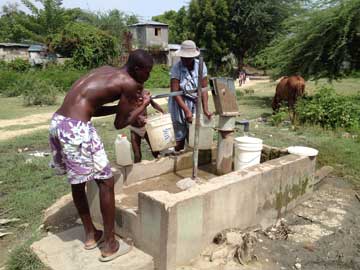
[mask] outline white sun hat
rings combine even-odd
[[[200,55],[200,51],[196,46],[195,42],[191,40],[186,40],[182,42],[180,49],[175,52],[176,56],[187,58],[192,58],[196,57]]]

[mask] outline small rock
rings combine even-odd
[[[27,228],[29,225],[29,223],[24,223],[22,224],[21,224],[17,227],[22,228]]]
[[[302,267],[300,263],[296,263],[295,266],[296,269],[301,269],[301,267]]]
[[[14,234],[11,232],[3,232],[5,233],[0,233],[0,238],[3,238],[4,236]]]
[[[266,258],[265,261],[268,262],[269,262],[269,259]]]
[[[44,229],[44,224],[41,224],[38,228],[37,230],[39,231],[43,229]]]
[[[225,246],[221,248],[217,250],[216,250],[212,253],[210,257],[210,261],[212,262],[218,259],[226,259],[228,255],[229,252],[226,246]]]
[[[181,180],[176,183],[176,186],[182,190],[186,190],[198,184],[195,181],[190,178],[186,178]]]
[[[20,148],[18,148],[17,151],[18,153],[22,153],[24,151]]]
[[[0,225],[4,225],[15,222],[20,221],[20,219],[16,218],[12,218],[14,219],[0,219]]]
[[[243,241],[242,235],[239,233],[233,232],[229,232],[226,234],[226,238],[227,244],[235,246],[236,245],[242,245]]]

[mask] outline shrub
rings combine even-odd
[[[20,58],[16,58],[16,59],[8,63],[7,62],[7,67],[12,70],[15,71],[19,72],[23,72],[28,71],[31,67],[31,66],[28,60],[25,60]]]
[[[56,103],[56,97],[59,92],[58,88],[49,81],[44,80],[40,80],[32,77],[28,77],[15,83],[13,86],[14,92],[20,92],[24,99],[24,105],[28,106],[35,105],[52,105]]]
[[[356,129],[360,127],[360,95],[354,96],[344,96],[337,94],[333,88],[323,87],[316,91],[314,96],[304,98],[297,104],[296,109],[299,121],[303,123],[318,124],[322,127],[336,129],[334,128]]]
[[[71,57],[71,61],[76,68],[92,68],[111,63],[112,59],[117,57],[119,49],[115,38],[110,35],[106,32],[102,31],[91,25],[76,22],[67,24],[61,33],[54,35],[51,39],[49,46],[55,51],[67,57]]]
[[[60,91],[65,92],[67,92],[71,87],[74,82],[87,72],[87,70],[79,70],[72,68],[67,68],[60,66],[53,66],[42,71],[38,71],[34,74],[38,79],[51,81],[51,82],[54,86],[58,87]]]
[[[11,86],[18,81],[20,81],[22,76],[22,74],[18,73],[18,72],[6,70],[2,70],[0,73],[0,93],[5,95],[6,96],[15,96],[19,95],[15,93],[13,94],[11,90]]]
[[[270,120],[270,124],[274,126],[280,126],[284,121],[289,119],[289,111],[287,107],[282,107],[278,110],[280,111],[274,115],[271,116]]]
[[[149,80],[145,83],[145,87],[148,88],[166,88],[170,87],[170,78],[169,73],[170,71],[168,66],[164,65],[154,65]]]

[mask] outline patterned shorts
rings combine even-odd
[[[52,118],[49,130],[50,133],[49,140],[53,158],[53,166],[56,170],[58,174],[67,174],[69,183],[72,184],[78,184],[95,179],[108,179],[112,177],[111,168],[102,143],[94,127],[91,122],[84,122],[63,116],[55,113]]]

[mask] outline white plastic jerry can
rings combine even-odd
[[[116,159],[116,163],[122,166],[127,166],[133,164],[133,162],[131,152],[131,145],[127,138],[127,136],[123,134],[118,134],[115,141],[115,149]]]

